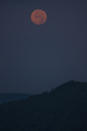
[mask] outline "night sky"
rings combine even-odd
[[[54,88],[59,85],[67,81],[72,80],[87,81],[87,0],[54,0],[50,1],[46,0],[42,1],[43,0],[21,0],[21,2],[18,0],[1,0],[0,3],[0,92],[11,93],[39,93]],[[48,15],[46,23],[42,25],[38,26],[32,23],[30,19],[30,15],[34,9],[43,9]]]

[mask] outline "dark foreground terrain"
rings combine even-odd
[[[17,101],[13,102],[10,102],[6,104],[1,104],[0,107],[0,131],[87,131],[87,83],[75,82],[76,81],[71,81],[69,82],[64,84],[55,89],[48,93],[48,92],[38,95],[31,96],[26,100]]]

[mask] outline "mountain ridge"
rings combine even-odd
[[[45,92],[41,94],[37,95],[30,96],[27,100],[16,101],[14,102],[8,102],[10,103],[0,105],[0,129],[5,131],[5,130],[9,129],[9,131],[16,131],[14,130],[23,131],[67,131],[87,131],[87,84],[86,82],[82,82],[70,81],[65,83],[60,86],[49,92]]]

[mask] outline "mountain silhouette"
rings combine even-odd
[[[18,100],[27,99],[28,98],[30,94],[26,94],[14,93],[0,93],[0,105],[2,103],[6,103],[6,102]]]
[[[37,95],[33,95],[27,98],[29,99],[25,100],[21,100],[12,102],[9,102],[5,104],[1,104],[0,107],[0,131],[7,131],[5,130],[14,131],[87,131],[87,83],[75,81],[70,81],[54,89],[49,92],[45,92],[41,94]]]

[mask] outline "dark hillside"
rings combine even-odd
[[[56,88],[50,92],[46,92],[42,94],[38,95],[31,96],[26,100],[12,102],[8,102],[10,103],[0,105],[0,129],[6,131],[7,129],[11,131],[87,131],[87,83],[83,83],[74,81],[70,81]]]

